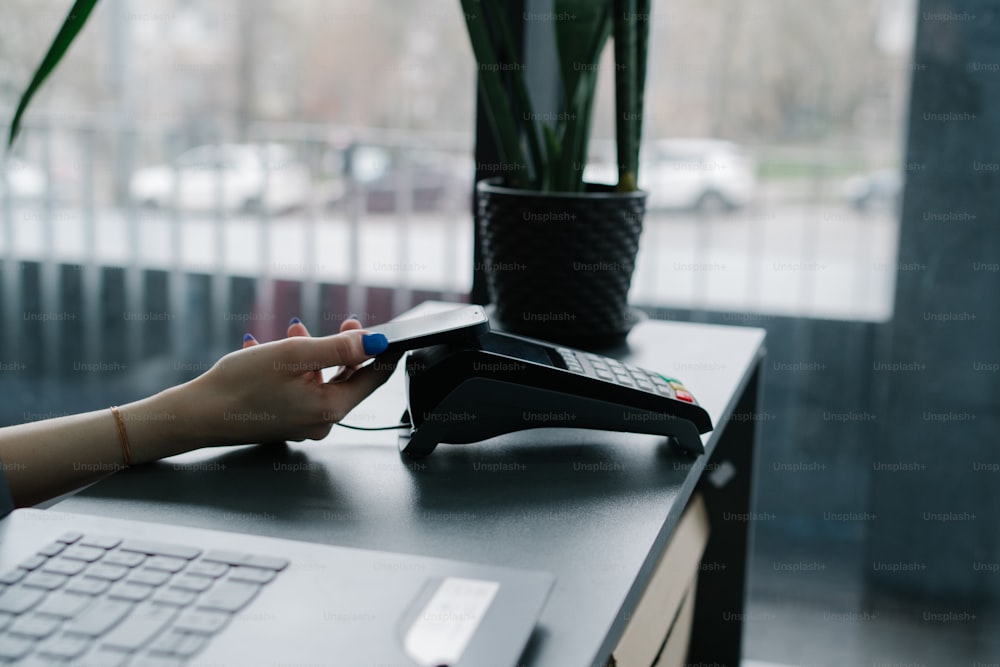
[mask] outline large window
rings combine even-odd
[[[126,257],[136,265],[288,279],[464,293],[470,288],[472,255],[468,208],[471,189],[475,70],[457,2],[445,0],[423,3],[236,0],[105,0],[31,115],[8,179],[14,217],[6,217],[3,252],[12,258],[82,262],[91,251],[101,265],[121,265]],[[660,5],[653,14],[642,180],[650,192],[650,212],[632,298],[646,305],[883,321],[891,315],[898,207],[905,166],[901,162],[902,118],[908,88],[914,7],[908,0],[811,4],[774,0],[733,3],[717,1]],[[10,109],[65,11],[65,2],[5,2],[0,102]],[[610,70],[598,100],[590,169],[599,181],[610,152],[612,95]],[[233,146],[257,147],[236,160]],[[89,251],[80,234],[99,239]]]
[[[0,424],[15,423],[123,402],[200,373],[250,331],[263,341],[281,336],[289,317],[300,316],[315,333],[330,333],[351,313],[368,322],[387,318],[428,297],[467,299],[473,276],[471,200],[476,122],[476,71],[457,0],[102,0],[85,30],[32,108],[17,146],[0,175]],[[826,415],[859,414],[880,389],[861,363],[875,357],[874,324],[892,319],[896,276],[909,268],[896,261],[901,195],[908,168],[903,159],[916,9],[914,0],[666,0],[654,3],[640,184],[648,189],[650,206],[630,301],[662,317],[693,317],[772,328],[763,421],[760,507],[806,535],[843,529],[833,537],[857,545],[867,527],[817,518],[864,511],[870,459],[859,424],[828,421]],[[0,1],[0,126],[4,125],[69,6],[68,0]],[[604,58],[588,170],[595,181],[606,177],[611,154],[613,95],[610,52]],[[763,612],[798,615],[782,598]],[[820,319],[839,320],[837,330],[810,326]],[[802,463],[821,473],[787,474]],[[779,544],[763,533],[757,550]]]

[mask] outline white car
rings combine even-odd
[[[715,139],[663,139],[644,144],[642,151],[639,170],[639,186],[648,192],[647,208],[651,210],[696,210],[707,213],[717,213],[735,210],[752,203],[756,188],[756,162],[742,148],[731,142]],[[588,182],[616,183],[613,163],[589,163],[583,175]]]
[[[842,187],[843,196],[858,212],[863,213],[884,212],[898,215],[901,209],[904,181],[902,173],[899,169],[881,169],[868,173],[854,176],[846,180]]]
[[[170,208],[174,205],[183,210],[209,211],[221,209],[228,211],[265,209],[272,212],[284,211],[305,204],[310,192],[310,173],[288,148],[279,144],[221,144],[196,147],[180,155],[172,165],[160,165],[139,169],[130,180],[130,194],[134,201],[148,207]]]
[[[26,200],[37,200],[42,198],[46,191],[48,180],[42,170],[17,158],[7,158],[5,162],[0,161],[0,198],[9,196],[13,201]]]

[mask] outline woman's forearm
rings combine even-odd
[[[361,364],[388,347],[384,334],[365,334],[356,320],[345,321],[340,334],[314,339],[297,319],[289,328],[289,338],[265,344],[245,342],[244,349],[226,355],[207,372],[189,382],[119,408],[122,430],[110,409],[0,429],[0,458],[16,505],[32,505],[95,481],[130,464],[138,465],[202,447],[284,440],[322,439],[339,419],[389,377],[399,357],[391,358],[389,363],[360,368]],[[339,366],[352,370],[347,379],[325,384],[319,369]],[[127,438],[128,448],[123,447],[121,429]]]
[[[97,411],[20,425],[0,429],[0,457],[16,506],[32,505],[90,483],[125,467],[124,453],[115,417],[109,408]],[[142,400],[119,407],[129,445],[131,464],[137,465],[189,450],[207,443],[198,443],[194,414],[187,404],[186,388],[182,385]]]

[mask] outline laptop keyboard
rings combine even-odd
[[[182,665],[193,657],[272,581],[290,562],[286,559],[233,551],[213,550],[142,540],[126,539],[69,532],[0,577],[0,665],[65,665],[102,667]]]

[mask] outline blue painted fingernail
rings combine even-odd
[[[297,317],[292,317],[289,323],[289,326],[302,323],[301,322],[301,320]]]
[[[381,333],[370,333],[364,335],[362,340],[365,354],[370,355],[376,355],[385,351],[388,347],[388,341],[385,335]]]
[[[253,335],[249,333],[245,333],[243,338],[243,342],[247,342],[254,341],[255,339]]]
[[[348,316],[348,319],[359,320],[360,322],[358,315],[353,313]]]

